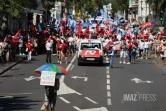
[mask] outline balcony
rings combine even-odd
[[[129,8],[133,8],[138,7],[138,0],[132,0],[130,6],[129,4]]]

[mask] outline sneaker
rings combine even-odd
[[[123,63],[124,64],[126,64],[125,60]]]
[[[139,58],[142,59],[143,59],[143,57]]]
[[[123,61],[118,62],[121,64],[122,62]]]
[[[62,64],[61,60],[60,63],[61,64]]]
[[[131,64],[129,61],[127,64]]]
[[[65,63],[68,64],[68,62]]]
[[[23,55],[21,53],[18,55]]]
[[[21,55],[26,55],[24,53]]]
[[[60,62],[59,60],[58,63]]]
[[[148,59],[147,56],[146,59]]]

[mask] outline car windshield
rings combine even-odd
[[[101,44],[99,43],[81,43],[81,50],[88,49],[92,49],[96,50],[97,49],[101,49]]]

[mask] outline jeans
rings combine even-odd
[[[51,50],[47,50],[46,52],[47,54],[46,59],[46,63],[51,63]]]
[[[114,66],[113,65],[113,55],[109,55],[110,61],[110,67]]]
[[[23,47],[19,47],[19,53],[22,54],[23,54]]]
[[[28,60],[31,60],[31,56],[32,52],[30,50],[28,53]]]
[[[128,50],[128,61],[131,62],[132,54],[130,50]]]

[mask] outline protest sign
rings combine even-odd
[[[46,71],[42,71],[40,83],[40,85],[49,86],[54,86],[55,84],[55,82],[56,72]]]

